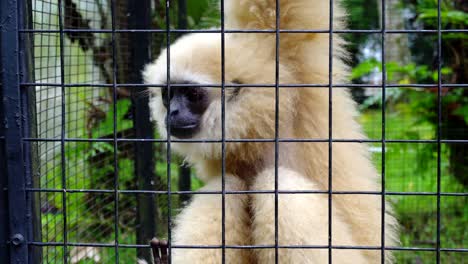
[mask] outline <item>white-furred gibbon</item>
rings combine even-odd
[[[224,54],[225,84],[269,84],[273,87],[225,87],[225,93],[225,165],[225,191],[261,191],[265,193],[225,194],[225,263],[275,263],[275,249],[266,247],[275,245],[275,179],[275,163],[278,167],[278,255],[279,263],[328,263],[329,187],[329,89],[329,34],[323,31],[329,29],[329,0],[280,0],[280,30],[298,30],[294,33],[279,32],[279,58],[278,137],[288,139],[322,139],[315,142],[280,141],[277,146],[278,158],[275,158],[275,146],[276,92],[276,32],[240,33],[226,33]],[[332,263],[381,263],[382,218],[385,214],[385,247],[397,245],[397,223],[391,213],[391,205],[386,204],[384,214],[381,196],[374,193],[381,191],[379,176],[371,162],[366,143],[344,142],[332,142],[332,190],[339,193],[332,195],[331,223]],[[152,88],[150,104],[152,115],[163,138],[167,138],[166,121],[170,124],[171,139],[199,139],[220,140],[222,136],[222,92],[220,88],[198,86],[205,84],[220,84],[222,80],[222,38],[220,33],[199,33],[183,36],[170,47],[170,83],[186,85],[168,88]],[[196,194],[177,217],[172,235],[172,245],[215,246],[206,248],[172,248],[172,263],[222,263],[222,199],[220,194]],[[220,191],[222,187],[222,147],[220,142],[172,142],[171,148],[186,158],[206,185],[199,191]],[[225,0],[225,29],[276,30],[276,0]],[[332,135],[334,139],[365,139],[356,120],[357,110],[346,88],[332,88]],[[343,61],[346,56],[343,48],[344,42],[338,34],[333,34],[332,77],[334,83],[345,83],[349,70]],[[143,74],[146,84],[165,84],[167,79],[167,54],[164,49],[159,58],[145,68]],[[344,13],[335,0],[333,29],[343,29]],[[271,139],[263,142],[228,142],[232,139]],[[318,84],[322,87],[291,87],[283,84]],[[385,255],[386,264],[394,261],[388,249]],[[260,246],[254,249],[228,246],[250,246]],[[374,192],[370,194],[352,194],[352,192]],[[300,32],[305,29],[323,32]],[[346,249],[354,245],[359,249]],[[303,191],[320,191],[315,194]]]

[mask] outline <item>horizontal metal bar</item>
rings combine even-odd
[[[63,33],[162,33],[166,34],[168,31],[164,29],[114,29],[116,30],[108,29],[63,29]],[[278,30],[258,29],[244,29],[246,30],[234,29],[221,31],[220,29],[170,29],[169,32],[176,33],[254,33],[265,33],[269,34],[276,33]],[[347,30],[332,30],[333,34],[347,33],[382,34],[397,34],[420,33],[438,33],[438,30],[430,30],[426,29],[422,30],[393,30],[371,29],[366,30],[364,29],[351,29]],[[326,29],[280,29],[278,33],[316,33],[329,34],[330,30]],[[20,29],[19,33],[60,33],[60,30],[50,29]],[[445,29],[439,31],[442,33],[464,33],[468,32],[468,29]]]
[[[278,248],[297,249],[326,249],[330,248],[335,249],[358,250],[381,250],[383,247],[374,246],[355,246],[333,245],[331,247],[326,245],[278,245]],[[134,244],[130,244],[100,243],[89,243],[71,242],[67,242],[67,246],[84,247],[102,247],[106,248],[109,247],[130,248],[150,248],[150,245]],[[225,245],[225,248],[234,249],[271,249],[275,248],[275,245]],[[195,249],[221,249],[223,245],[180,245],[172,244],[172,248]],[[385,250],[406,251],[436,251],[436,248],[406,247],[384,247]],[[58,247],[63,246],[63,242],[46,242],[32,241],[27,244],[31,246],[52,247],[50,246]],[[451,252],[468,252],[468,249],[464,248],[441,248],[440,251]]]
[[[383,195],[383,193],[379,191],[333,191],[329,192],[328,190],[278,190],[278,193],[283,194],[326,194],[330,193],[336,195]],[[58,193],[114,193],[114,190],[106,189],[65,189],[43,188],[26,188],[26,191],[31,192],[41,192],[45,193],[49,192]],[[407,196],[437,196],[438,192],[402,192],[386,191],[384,195]],[[146,190],[119,190],[116,192],[123,194],[168,194],[168,191]],[[226,194],[274,194],[275,190],[246,190],[244,191],[225,191]],[[218,194],[220,195],[224,192],[218,191],[170,191],[171,194],[183,195],[190,194]],[[441,196],[462,196],[460,197],[468,196],[468,193],[457,193],[448,192],[444,193],[441,193]]]
[[[65,138],[65,142],[115,142],[113,141],[121,142],[140,142],[163,143],[167,143],[168,140],[164,139],[151,139],[129,138],[116,138],[115,140],[112,138]],[[438,143],[438,140],[425,140],[387,139],[383,140],[375,139],[330,139],[335,143],[412,143]],[[310,138],[308,139],[302,138],[298,139],[280,138],[279,137],[278,142],[289,143],[301,142],[304,143],[320,143],[329,142],[329,139],[314,139]],[[225,139],[225,142],[232,143],[271,143],[275,142],[275,139]],[[171,139],[171,142],[186,143],[222,143],[221,139],[217,140],[211,139]],[[23,138],[23,141],[30,142],[59,142],[63,139],[57,138]],[[441,143],[454,144],[464,144],[468,143],[468,140],[440,140]]]
[[[438,84],[386,84],[385,88],[436,88]],[[330,84],[279,84],[279,88],[328,88]],[[120,84],[116,84],[116,87],[135,88],[145,88],[150,87],[154,88],[163,87],[167,87],[167,84],[147,84],[125,83]],[[382,88],[383,85],[379,84],[332,84],[332,88],[353,88],[357,87],[364,88]],[[64,84],[63,87],[106,87],[104,88],[114,87],[114,84],[90,83],[73,83],[69,84]],[[237,87],[260,88],[276,88],[276,84],[225,84],[224,87]],[[199,84],[195,83],[191,84],[174,84],[170,87],[193,87],[216,88],[222,88],[222,84]],[[24,87],[39,86],[62,87],[62,85],[58,83],[20,83]],[[468,84],[442,84],[442,87],[464,88],[468,88]]]

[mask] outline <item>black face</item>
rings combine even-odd
[[[203,88],[199,87],[170,87],[170,95],[168,98],[168,87],[162,88],[162,100],[164,105],[168,111],[166,121],[166,125],[170,124],[170,134],[178,138],[185,139],[191,138],[195,134],[197,133],[199,129],[201,116],[205,111],[208,106],[208,94]]]

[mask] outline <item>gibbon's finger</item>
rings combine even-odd
[[[153,238],[150,243],[152,250],[154,260],[155,264],[167,264],[168,262],[168,255],[167,251],[168,247],[168,242],[165,240],[158,240],[157,238]]]
[[[159,249],[160,245],[160,241],[156,238],[154,238],[150,241],[150,245],[152,250],[154,262],[156,264],[162,264],[161,261]]]
[[[168,262],[168,242],[166,240],[162,240],[161,242],[160,240],[161,259],[161,264],[167,264]]]

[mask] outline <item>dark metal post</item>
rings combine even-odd
[[[9,258],[8,245],[7,243],[9,235],[8,230],[8,220],[9,218],[8,213],[8,209],[7,190],[6,192],[7,184],[7,178],[5,174],[0,175],[0,259],[4,260],[4,261],[8,262]],[[0,133],[0,171],[5,171],[4,153],[4,142],[3,135],[4,134]],[[0,114],[0,118],[4,119],[3,118]]]
[[[6,172],[8,179],[9,228],[10,230],[10,263],[28,263],[28,220],[26,196],[25,188],[26,184],[24,174],[24,157],[22,140],[23,124],[23,116],[21,110],[20,71],[20,42],[18,36],[18,29],[20,22],[18,7],[18,1],[14,0],[0,1],[1,41],[1,47],[2,51],[1,62],[2,67],[3,103],[5,134],[5,141],[4,148],[6,159]]]
[[[35,138],[37,136],[36,109],[36,94],[35,87],[27,86],[21,87],[21,97],[23,129],[23,137]],[[20,45],[20,64],[21,80],[24,82],[30,82],[35,81],[34,72],[34,53],[33,34],[28,34],[24,33],[19,35]],[[42,241],[41,232],[40,192],[26,192],[26,200],[28,207],[28,237],[30,241]],[[37,145],[33,142],[24,142],[24,157],[25,179],[26,187],[31,188],[40,188],[39,178],[38,169],[38,160],[39,158]],[[32,1],[20,1],[18,7],[18,12],[20,19],[19,28],[33,28],[32,22]],[[42,263],[42,247],[30,247],[29,263]]]
[[[8,207],[7,192],[6,190],[8,182],[7,181],[7,175],[3,173],[0,176],[0,259],[5,260],[7,263],[9,259],[8,245],[7,243],[9,235],[8,230],[8,218],[9,220],[8,211]],[[3,122],[0,122],[0,171],[3,172],[6,170],[5,156],[4,149],[5,144],[4,133],[4,129]],[[0,100],[0,120],[4,120],[3,109],[3,100]],[[0,98],[3,98],[3,90],[2,81],[0,78]],[[2,65],[0,60],[0,69],[3,69]],[[1,47],[0,49],[0,58],[1,56]]]
[[[156,196],[141,194],[137,196],[137,244],[147,244],[157,233],[158,214]],[[153,143],[147,142],[135,142],[135,169],[137,180],[138,190],[154,190],[156,186],[155,171],[155,154]],[[129,37],[131,65],[129,79],[130,83],[142,83],[141,71],[146,63],[150,62],[151,43],[149,33],[130,33]],[[136,138],[143,139],[150,139],[154,137],[154,133],[153,126],[150,120],[150,113],[148,97],[144,96],[141,89],[132,89],[133,115],[135,134]],[[128,1],[129,28],[134,29],[148,29],[151,25],[151,2],[147,0],[139,1]],[[151,252],[146,249],[137,249],[138,258],[143,259],[151,263]]]

